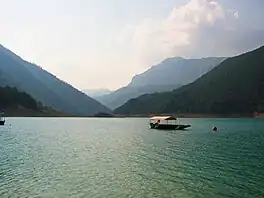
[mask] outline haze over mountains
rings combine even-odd
[[[194,82],[173,91],[163,93],[151,94],[147,94],[134,99],[129,100],[126,104],[116,109],[114,113],[121,114],[135,114],[166,113],[178,113],[219,114],[253,114],[256,112],[264,112],[264,46],[236,57],[229,58]]]
[[[95,97],[96,99],[110,108],[114,109],[118,107],[128,101],[129,99],[134,98],[147,93],[151,93],[169,91],[179,88],[181,86],[192,82],[206,73],[226,59],[227,58],[221,57],[220,58],[214,57],[205,58],[199,59],[186,59],[179,57],[174,57],[166,59],[159,64],[152,67],[145,72],[134,77],[129,85],[121,88],[109,94],[97,97]]]
[[[108,89],[103,88],[101,89],[86,89],[82,91],[90,97],[95,98],[99,97],[112,93],[112,91]]]
[[[45,106],[51,107],[61,112],[73,115],[88,116],[102,112],[107,113],[111,112],[107,107],[88,96],[86,94],[91,95],[112,108],[116,108],[114,113],[121,114],[176,113],[225,114],[251,114],[257,112],[264,112],[264,46],[250,52],[245,53],[239,56],[229,58],[219,57],[212,57],[199,59],[169,58],[154,66],[145,72],[134,77],[129,85],[111,93],[109,90],[87,90],[85,94],[76,89],[70,85],[60,80],[37,65],[25,61],[7,49],[0,45],[0,87],[8,86],[15,87],[20,91],[25,92],[30,95],[24,95],[16,90],[13,91],[14,95],[18,97],[29,99],[37,112],[41,112],[42,107],[38,108],[38,100]],[[23,104],[26,108],[28,103],[21,103],[11,100],[12,104],[19,105]]]
[[[108,108],[81,92],[65,82],[62,81],[35,64],[30,63],[22,59],[1,45],[0,46],[0,86],[4,86],[6,85],[14,87],[31,95],[35,99],[43,103],[43,105],[49,106],[55,109],[72,115],[89,116],[99,112],[111,112]]]

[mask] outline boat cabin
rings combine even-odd
[[[177,118],[172,116],[155,116],[150,118],[150,122],[154,123],[165,124],[175,124],[176,126],[177,122]]]
[[[189,125],[182,125],[178,123],[178,119],[176,117],[170,116],[155,116],[150,118],[150,128],[153,129],[163,129],[178,130],[182,130],[187,128],[191,126]]]

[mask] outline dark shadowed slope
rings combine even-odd
[[[109,109],[93,99],[87,96],[83,93],[74,88],[70,85],[62,81],[38,66],[25,61],[7,49],[0,45],[0,81],[1,85],[8,85],[17,87],[19,90],[24,91],[32,95],[35,99],[41,101],[45,105],[53,107],[53,108],[66,113],[77,115],[92,115],[99,112],[109,112]]]
[[[19,92],[16,88],[6,86],[4,87],[0,87],[0,110],[5,109],[11,107],[20,106],[25,108],[37,110],[38,108],[38,102],[33,99],[29,94],[23,92]]]
[[[3,87],[0,87],[0,112],[4,111],[6,116],[64,116],[66,115],[47,107],[44,107],[41,103],[37,101],[28,94],[24,92],[19,92],[16,88],[7,86]]]
[[[118,90],[110,94],[101,97],[97,97],[96,99],[111,108],[116,108],[121,105],[128,101],[129,99],[134,98],[147,93],[153,93],[160,92],[171,91],[181,86],[192,82],[206,73],[226,59],[227,58],[215,58],[215,57],[199,59],[186,59],[178,57],[169,58],[157,65],[152,67],[145,72],[134,77],[129,85]]]
[[[168,113],[217,113],[222,114],[245,113],[264,112],[264,46],[253,51],[226,60],[196,81],[188,85],[182,87],[174,91],[158,94],[153,94],[145,95],[129,101],[121,107],[116,109],[115,113],[123,114]]]

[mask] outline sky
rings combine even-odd
[[[0,43],[29,62],[33,62],[79,89],[88,89],[107,88],[112,90],[117,89],[128,84],[134,75],[145,71],[153,65],[157,64],[166,58],[176,56],[188,58],[199,58],[213,56],[233,56],[256,48],[264,44],[264,0],[132,0],[37,0],[0,0]]]

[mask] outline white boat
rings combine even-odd
[[[155,116],[150,118],[150,128],[153,129],[170,130],[183,130],[187,128],[191,127],[191,125],[186,125],[178,124],[177,122],[177,118],[176,118],[172,116]]]
[[[5,123],[5,116],[3,112],[1,113],[0,114],[0,125],[4,125]]]

